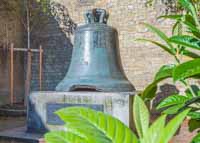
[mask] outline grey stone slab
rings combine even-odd
[[[35,132],[45,132],[49,130],[58,130],[63,129],[62,124],[53,112],[58,109],[60,108],[72,106],[84,106],[89,107],[96,110],[100,110],[100,108],[103,108],[103,112],[107,113],[117,118],[127,125],[131,127],[132,125],[132,102],[134,93],[129,93],[101,92],[57,92],[51,91],[53,92],[34,92],[29,96],[28,115],[28,122],[27,120],[28,126],[28,131]],[[51,105],[51,108],[48,106]]]

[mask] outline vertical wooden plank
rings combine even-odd
[[[12,42],[10,49],[10,104],[13,105],[14,101],[14,45]]]
[[[43,60],[43,50],[41,45],[40,44],[39,53],[39,88],[41,92],[42,88],[42,76],[43,68],[42,70]]]
[[[25,88],[25,93],[24,104],[26,107],[28,98],[30,92],[31,80],[31,75],[32,61],[32,54],[31,49],[28,49],[27,62],[27,71],[26,75]]]
[[[10,48],[8,47],[12,45],[9,45],[9,34],[8,30],[9,32],[8,28],[8,24],[4,25],[6,26],[6,43],[5,48]]]

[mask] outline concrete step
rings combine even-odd
[[[21,127],[17,128],[4,130],[0,132],[0,143],[44,143],[43,136],[43,134],[33,133],[27,133],[26,131],[26,127]]]

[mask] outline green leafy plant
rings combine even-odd
[[[176,20],[172,30],[173,36],[169,37],[160,30],[153,26],[148,24],[145,24],[146,27],[157,35],[163,42],[163,43],[158,42],[153,40],[145,39],[138,39],[140,40],[150,42],[161,48],[172,56],[173,56],[176,62],[169,65],[162,66],[155,76],[153,82],[149,84],[141,94],[142,98],[145,100],[152,100],[156,95],[157,88],[159,83],[164,80],[170,78],[175,82],[173,84],[180,83],[186,88],[185,93],[181,94],[176,93],[168,97],[161,102],[157,107],[157,109],[163,109],[163,112],[167,114],[176,114],[188,108],[192,108],[188,115],[188,116],[192,117],[189,122],[189,126],[190,132],[200,127],[200,91],[197,86],[193,86],[189,84],[189,79],[199,79],[200,69],[200,58],[198,54],[200,47],[200,25],[197,6],[193,2],[189,0],[178,0],[179,3],[184,10],[184,14],[173,15],[169,15],[158,17],[161,18]]]
[[[95,143],[139,143],[168,143],[173,136],[183,120],[186,116],[189,110],[184,111],[175,117],[165,126],[165,122],[166,116],[164,115],[158,118],[154,123],[150,125],[149,120],[149,112],[143,101],[139,96],[135,96],[134,103],[134,119],[138,135],[137,136],[125,125],[117,119],[107,114],[100,112],[95,111],[91,109],[80,107],[75,107],[65,108],[58,111],[56,113],[65,123],[65,131],[53,131],[45,135],[45,139],[47,143]]]
[[[160,0],[160,2],[166,6],[166,12],[169,13],[177,13],[182,12],[184,8],[183,7],[178,1],[179,0]],[[147,0],[145,4],[147,7],[152,6],[159,2],[158,0]],[[197,9],[198,10],[200,10],[200,1],[198,0],[191,0],[191,1],[195,6]]]

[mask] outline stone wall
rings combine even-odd
[[[42,90],[45,91],[54,91],[57,84],[62,80],[66,73],[70,63],[72,51],[72,44],[70,39],[66,35],[60,28],[58,24],[55,20],[54,18],[50,18],[44,26],[44,27],[39,30],[36,30],[32,35],[32,44],[33,48],[37,48],[38,49],[40,45],[42,45],[44,52],[43,59],[42,86]],[[32,57],[32,75],[31,90],[34,91],[38,91],[39,89],[39,53],[35,53]]]
[[[145,7],[146,0],[54,0],[67,7],[70,15],[73,20],[80,25],[84,23],[84,19],[83,15],[86,10],[93,8],[103,8],[107,10],[110,14],[108,24],[118,29],[119,35],[120,50],[122,62],[125,72],[130,81],[134,84],[137,90],[141,90],[150,82],[151,82],[155,73],[159,68],[163,64],[172,63],[172,58],[169,57],[167,53],[164,52],[159,48],[153,45],[146,43],[135,41],[136,38],[144,38],[157,39],[157,37],[151,33],[148,29],[144,27],[142,23],[145,22],[150,23],[162,29],[165,33],[170,34],[171,22],[158,20],[155,18],[157,17],[165,12],[165,7],[162,3],[158,3],[152,7]]]
[[[31,48],[38,49],[41,44],[44,50],[43,61],[42,86],[42,90],[55,90],[55,86],[60,82],[65,75],[69,66],[72,50],[72,44],[70,38],[62,31],[54,17],[48,17],[42,16],[42,18],[38,17],[39,21],[33,21],[38,24],[33,28],[31,24]],[[26,40],[27,36],[26,29],[22,25],[19,19],[18,19],[20,15],[17,16],[5,11],[0,5],[0,58],[0,105],[5,104],[9,102],[9,89],[10,83],[9,66],[10,60],[9,53],[8,49],[2,52],[2,48],[8,48],[9,43],[14,43],[16,48],[27,48]],[[15,97],[20,99],[21,102],[24,98],[24,84],[27,66],[27,53],[19,52],[15,52],[14,63],[14,79]],[[31,87],[31,91],[39,91],[39,54],[34,52],[32,55],[32,62],[31,69],[32,67],[31,75],[32,73]]]
[[[19,19],[16,19],[16,17],[12,15],[9,15],[1,6],[0,8],[0,105],[9,103],[10,87],[10,77],[9,73],[10,73],[9,67],[10,63],[10,56],[8,48],[11,43],[14,43],[15,47],[16,47],[20,48],[22,45],[23,29],[20,22],[19,23]],[[22,102],[23,98],[24,86],[24,77],[23,58],[23,54],[19,53],[20,52],[15,52],[14,57],[14,91],[15,101]]]

